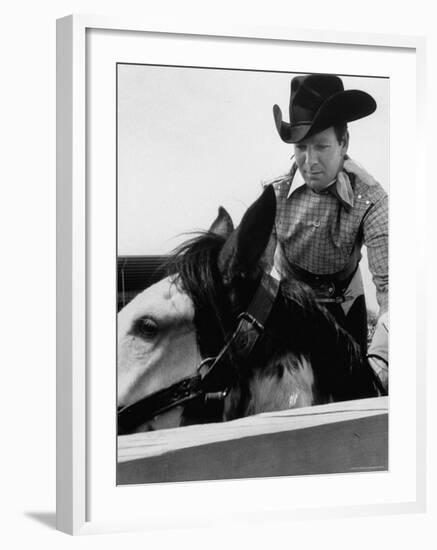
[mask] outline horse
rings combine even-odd
[[[276,212],[276,200],[273,188],[268,185],[261,195],[247,210],[237,228],[222,206],[209,230],[190,238],[170,257],[166,277],[140,293],[118,313],[118,381],[117,385],[118,433],[123,434],[215,421],[225,421],[259,413],[376,396],[380,394],[373,372],[355,341],[317,300],[311,289],[301,281],[275,276],[268,253]]]

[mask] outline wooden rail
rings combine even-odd
[[[381,397],[263,414],[230,422],[186,427],[118,437],[117,484],[132,484],[160,482],[228,479],[368,471],[382,471],[388,469],[388,398]]]

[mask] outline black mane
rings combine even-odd
[[[374,395],[373,381],[364,365],[360,348],[348,333],[339,325],[331,314],[317,302],[311,289],[301,282],[296,280],[281,284],[281,292],[266,326],[267,337],[257,346],[257,361],[249,366],[239,364],[238,369],[274,369],[277,376],[281,376],[281,369],[287,368],[278,358],[291,354],[308,359],[313,369],[318,402],[349,400]],[[204,232],[193,237],[178,248],[171,257],[167,266],[169,274],[176,274],[175,283],[192,299],[195,311],[195,323],[200,353],[205,357],[217,354],[236,326],[236,317],[248,304],[248,294],[252,295],[259,280],[258,272],[250,281],[245,280],[237,292],[225,287],[218,266],[218,255],[226,239],[211,232]],[[245,300],[236,300],[234,295],[241,295],[244,287]],[[234,281],[237,288],[240,282]]]
[[[231,304],[225,291],[218,267],[218,254],[224,242],[225,238],[210,232],[203,232],[197,234],[177,248],[170,257],[167,264],[167,273],[176,276],[175,282],[183,292],[187,293],[193,302],[195,313],[195,323],[199,348],[203,357],[217,353],[217,346],[226,338],[232,318]]]

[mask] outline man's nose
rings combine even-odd
[[[311,167],[313,165],[317,163],[317,155],[316,151],[312,148],[310,147],[308,147],[306,151],[306,164]]]

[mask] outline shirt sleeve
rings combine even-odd
[[[363,238],[368,254],[368,262],[370,271],[375,285],[378,304],[380,308],[380,316],[388,310],[388,197],[385,192],[370,208],[365,215],[363,221]]]

